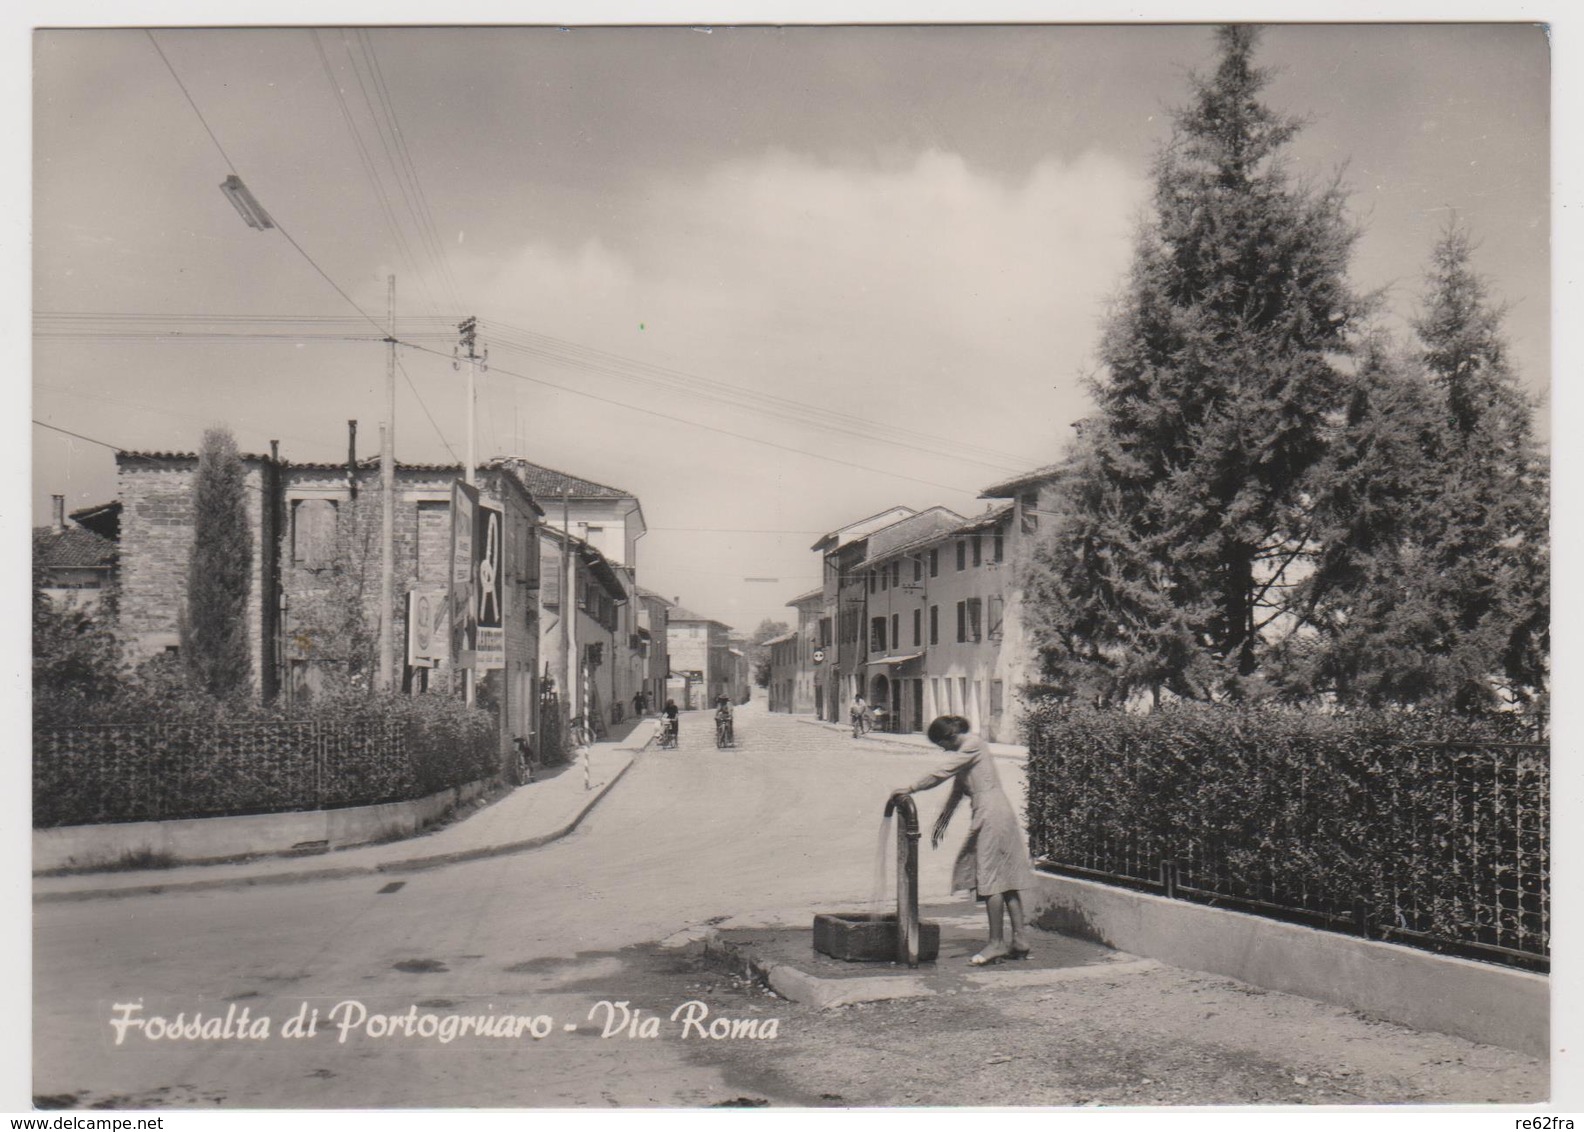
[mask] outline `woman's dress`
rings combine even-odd
[[[954,779],[954,790],[968,796],[971,804],[970,832],[953,866],[952,891],[973,890],[979,899],[1006,892],[1031,888],[1033,876],[1015,813],[1000,782],[993,757],[981,738],[966,734],[958,751],[950,753],[950,760],[938,770],[922,778],[910,788],[915,793]]]

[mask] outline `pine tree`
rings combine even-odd
[[[198,687],[216,698],[228,698],[249,689],[251,677],[247,607],[253,548],[247,522],[244,471],[233,436],[223,427],[205,431],[194,484],[194,538],[189,560],[186,614],[182,626],[182,654],[188,673]]]
[[[1442,683],[1447,611],[1437,605],[1437,588],[1425,574],[1435,568],[1422,544],[1425,508],[1441,491],[1437,470],[1444,462],[1447,439],[1437,394],[1418,364],[1378,333],[1364,339],[1346,408],[1332,431],[1326,456],[1315,475],[1312,516],[1317,549],[1309,572],[1296,584],[1291,609],[1296,630],[1284,639],[1273,655],[1273,680],[1289,699],[1329,697],[1343,703],[1382,706],[1434,700]]]
[[[1098,413],[1086,423],[1064,492],[1067,517],[1035,564],[1035,575],[1056,565],[1056,575],[1031,580],[1030,591],[1060,589],[1069,635],[1082,633],[1081,649],[1055,635],[1040,638],[1053,680],[1085,651],[1104,661],[1103,698],[1115,699],[1146,687],[1202,699],[1238,693],[1263,663],[1266,635],[1283,627],[1295,577],[1316,550],[1310,512],[1312,476],[1325,455],[1325,427],[1345,402],[1348,380],[1336,363],[1363,308],[1345,275],[1356,232],[1346,216],[1340,184],[1317,189],[1292,182],[1280,157],[1302,125],[1258,101],[1269,76],[1252,62],[1257,34],[1249,27],[1228,27],[1218,33],[1221,55],[1213,77],[1193,79],[1194,98],[1175,118],[1175,137],[1155,162],[1153,216],[1140,233],[1129,279],[1104,331],[1100,352],[1104,375],[1092,387]]]
[[[1447,611],[1445,702],[1459,710],[1472,711],[1498,703],[1527,704],[1541,694],[1548,676],[1549,604],[1548,476],[1533,440],[1532,410],[1510,366],[1502,324],[1505,311],[1491,301],[1487,282],[1472,269],[1474,246],[1466,228],[1453,221],[1444,232],[1433,253],[1423,313],[1414,326],[1424,347],[1423,364],[1442,395],[1448,440],[1439,472],[1441,484],[1434,506],[1426,508],[1422,543],[1435,575],[1437,602]]]

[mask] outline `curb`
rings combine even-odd
[[[270,886],[383,874],[421,871],[453,864],[529,851],[558,840],[572,833],[587,815],[624,776],[636,761],[636,755],[647,747],[648,743],[632,751],[633,758],[593,795],[567,824],[551,832],[516,842],[370,865],[344,866],[206,880],[197,880],[34,894],[33,904],[59,903],[183,891],[195,891]]]
[[[885,745],[892,748],[910,750],[916,753],[930,754],[938,750],[937,748],[890,737],[887,732],[866,732],[862,741]],[[796,722],[814,726],[838,733],[851,730],[846,726],[813,719],[794,717]],[[1027,752],[1011,753],[996,751],[992,749],[990,753],[997,758],[1023,763],[1027,760]]]
[[[900,975],[823,979],[809,974],[788,964],[762,961],[750,951],[722,940],[717,929],[711,926],[703,934],[701,940],[706,960],[733,971],[740,970],[790,1001],[812,1005],[821,1010],[860,1003],[935,996],[937,992],[925,985],[922,975]]]
[[[730,973],[742,972],[792,1002],[807,1004],[822,1010],[863,1003],[934,997],[941,993],[928,985],[926,973],[822,978],[785,963],[768,962],[755,955],[751,949],[722,940],[718,927],[712,925],[680,931],[661,946],[680,946],[700,942],[705,960]],[[970,987],[981,989],[1045,987],[1078,980],[1143,974],[1164,967],[1158,960],[1116,952],[1109,962],[1026,971],[1005,970],[964,972],[963,978]]]

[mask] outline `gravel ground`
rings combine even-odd
[[[994,988],[821,1011],[778,1000],[774,1012],[783,1018],[779,1041],[722,1043],[707,1054],[746,1095],[767,1095],[807,1106],[1047,1106],[1523,1104],[1547,1099],[1546,1064],[1516,1052],[1376,1021],[1343,1009],[1213,976],[1161,967],[1131,974],[1106,974],[1028,990]]]

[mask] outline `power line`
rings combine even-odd
[[[397,365],[422,410],[441,441],[454,460],[460,464],[462,461],[445,437],[443,432],[428,409],[410,376],[398,358]]]
[[[232,173],[240,178],[238,170],[232,162],[174,67],[154,38],[152,31],[145,29],[147,36],[181,90]],[[361,308],[309,255],[273,214],[269,217],[276,228],[325,281],[370,323],[383,332],[386,328]]]
[[[125,451],[122,447],[102,441],[46,423],[34,418],[31,422],[37,426],[52,430],[83,441],[105,447],[117,452]]]
[[[816,453],[651,409],[647,409],[571,387],[564,386],[538,378],[492,365],[488,372],[531,382],[564,392],[682,424],[802,456],[841,465],[870,473],[884,475],[962,494],[977,494],[973,489],[944,484],[886,469],[873,467]],[[449,357],[426,347],[410,344],[414,349],[444,357]]]
[[[438,309],[438,305],[417,267],[415,258],[397,220],[387,193],[379,179],[367,147],[352,115],[345,96],[338,82],[316,29],[308,29],[328,82],[334,94],[344,122],[354,142],[363,171],[373,190],[385,223],[398,252],[414,275],[417,276],[432,309]]]
[[[152,30],[145,29],[145,33],[184,95],[225,162],[233,174],[238,174],[237,170],[205,118],[192,96],[154,36]]]

